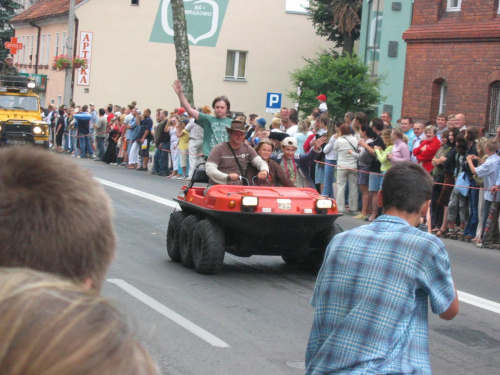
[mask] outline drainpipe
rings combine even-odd
[[[77,35],[78,37],[79,21],[78,19],[75,15],[75,26],[74,43],[74,47],[73,51],[75,56],[77,53],[77,46],[78,40]],[[74,89],[75,79],[76,70],[73,70],[73,72],[71,84],[71,93],[74,93]]]
[[[32,21],[30,24],[32,27],[36,27],[38,29],[37,40],[37,45],[35,61],[35,74],[38,74],[38,70],[39,54],[40,45],[41,33],[41,27],[37,25]]]

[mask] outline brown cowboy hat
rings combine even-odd
[[[229,130],[237,131],[241,132],[246,133],[245,122],[245,118],[242,116],[237,116],[232,122],[230,127],[226,127],[226,129],[229,133]]]

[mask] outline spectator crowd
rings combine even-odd
[[[344,119],[337,121],[330,117],[324,95],[318,95],[319,106],[307,117],[300,119],[297,109],[282,108],[268,125],[266,120],[256,114],[232,116],[229,99],[223,96],[215,98],[211,107],[192,108],[183,95],[181,85],[176,81],[174,88],[183,106],[170,111],[159,108],[153,113],[149,108],[140,111],[135,101],[126,106],[112,105],[97,109],[94,104],[56,108],[50,106],[45,118],[52,131],[54,145],[60,153],[66,152],[77,158],[90,158],[113,165],[145,172],[149,167],[151,174],[190,181],[195,168],[208,159],[207,169],[219,173],[210,183],[240,183],[239,174],[250,184],[307,187],[315,188],[322,194],[336,199],[339,213],[352,214],[354,218],[371,222],[381,213],[378,197],[385,173],[398,162],[409,161],[422,165],[435,181],[428,216],[422,219],[429,231],[439,237],[475,242],[479,246],[497,247],[498,235],[497,204],[500,200],[496,193],[499,164],[497,152],[500,131],[495,139],[481,138],[477,127],[465,125],[465,116],[461,114],[451,115],[439,114],[436,119],[424,122],[405,116],[393,125],[391,114],[386,112],[370,121],[364,112],[346,113]],[[232,177],[217,170],[218,161],[214,164],[209,156],[215,146],[224,142],[238,146],[242,143],[255,149],[255,153],[270,166],[264,178],[255,178],[263,171],[247,161],[243,170],[240,164]],[[487,223],[490,212],[494,217]]]

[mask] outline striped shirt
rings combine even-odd
[[[443,244],[438,238],[410,226],[406,220],[393,216],[383,215],[372,223],[335,236],[328,247],[324,263],[319,273],[311,303],[315,310],[314,319],[306,354],[306,374],[431,374],[428,350],[428,299],[434,313],[441,314],[449,308],[455,297],[454,285],[451,276],[450,263]]]

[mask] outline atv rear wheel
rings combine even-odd
[[[225,252],[225,239],[222,227],[214,221],[210,219],[204,219],[199,222],[194,231],[192,244],[194,265],[197,272],[204,274],[215,274],[222,268]]]
[[[180,238],[180,233],[181,225],[184,220],[187,216],[186,212],[181,211],[177,211],[172,213],[170,217],[167,230],[166,245],[168,254],[172,261],[177,262],[181,261],[179,240]]]
[[[194,268],[193,253],[193,239],[194,231],[198,223],[201,219],[195,215],[189,215],[182,223],[182,227],[180,231],[180,243],[179,241],[180,249],[180,258],[183,265],[188,268]]]

